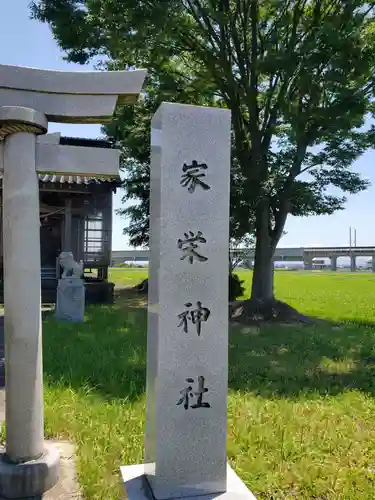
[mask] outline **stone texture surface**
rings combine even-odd
[[[30,497],[23,500],[83,500],[76,476],[76,466],[75,447],[73,444],[66,441],[59,441],[51,440],[47,442],[57,449],[60,455],[59,482],[51,489],[42,495]],[[0,425],[5,419],[5,401],[6,397],[4,389],[0,389]],[[4,347],[1,338],[1,332],[4,330],[0,322],[0,349]],[[0,500],[5,500],[5,498],[0,496]]]
[[[125,96],[128,94],[139,94],[141,86],[146,75],[146,70],[100,71],[69,71],[49,70],[0,64],[0,88],[6,88],[57,94],[96,95],[108,95]],[[95,116],[93,110],[91,115]]]
[[[48,122],[46,116],[42,113],[34,109],[26,107],[9,105],[0,107],[0,139],[2,140],[9,135],[21,132],[28,132],[36,135],[45,134],[48,128]],[[34,154],[35,152],[35,146],[34,148]]]
[[[56,121],[60,123],[100,123],[111,118],[118,102],[135,102],[141,90],[146,74],[145,70],[101,72],[69,72],[45,70],[16,66],[0,65],[0,106],[23,106],[36,109],[44,113],[50,121]]]
[[[0,312],[0,422],[5,420],[5,400],[3,396],[6,392],[2,390],[5,386],[5,360],[4,327],[4,316]]]
[[[54,173],[76,175],[87,175],[114,176],[118,175],[120,152],[116,149],[70,146],[39,142],[36,148],[36,170],[41,173],[46,172],[50,173],[52,169]]]
[[[49,491],[44,494],[43,500],[84,500],[77,481],[76,472],[75,448],[73,444],[63,441],[50,441],[60,452],[60,476],[58,484]]]
[[[40,253],[39,184],[35,166],[35,156],[36,138],[34,134],[22,132],[11,135],[5,139],[4,150],[3,205],[3,235],[4,287],[5,329],[7,388],[6,421],[7,445],[7,455],[15,462],[39,456],[43,453],[44,442],[42,364]]]
[[[229,185],[230,149],[230,112],[227,110],[163,103],[153,118],[151,140],[152,146],[151,184],[149,309],[148,328],[147,425],[145,445],[146,471],[155,497],[159,499],[183,496],[193,496],[225,491],[226,485],[227,372],[228,332],[227,300],[228,294]],[[208,391],[202,393],[202,407],[194,408],[194,404],[199,405],[200,376],[204,378],[204,387]],[[191,246],[185,239],[192,239]],[[199,314],[202,321],[199,329]]]
[[[35,168],[40,173],[49,173],[53,170],[56,174],[67,175],[107,176],[110,177],[117,176],[119,169],[119,161],[120,151],[112,149],[60,145],[55,140],[55,134],[49,134],[45,136],[39,136],[36,146],[36,163]],[[0,141],[0,171],[3,171],[3,157],[2,152],[3,146]]]
[[[51,489],[42,495],[30,497],[23,500],[84,500],[77,481],[76,472],[75,447],[71,443],[64,441],[59,441],[51,440],[48,442],[59,451],[60,455],[59,482]],[[5,402],[6,396],[4,388],[0,389],[0,425],[5,419]],[[0,349],[3,353],[4,348],[3,339],[3,325],[2,321],[3,317],[0,316]],[[5,383],[4,372],[2,376],[3,388]],[[0,500],[5,500],[5,498],[0,496]]]
[[[57,319],[64,321],[84,322],[85,302],[85,288],[84,281],[79,278],[64,278],[59,280],[57,290],[56,311],[55,315]]]
[[[27,497],[22,500],[83,500],[83,497],[77,481],[76,473],[75,452],[74,445],[68,442],[60,441],[49,441],[59,452],[60,456],[59,481],[53,488],[41,495],[31,497]],[[6,498],[0,495],[0,500],[7,500]]]
[[[121,474],[126,494],[129,500],[154,500],[153,494],[144,471],[145,467],[137,464],[129,466],[121,467]],[[256,497],[250,492],[246,486],[229,465],[227,467],[227,481],[225,493],[221,493],[195,497],[195,500],[256,500]],[[173,499],[178,500],[178,498]]]
[[[48,443],[44,443],[44,452],[41,457],[28,462],[14,464],[7,461],[4,449],[0,453],[0,495],[5,498],[18,500],[24,498],[41,496],[57,484],[59,479],[59,474],[60,456],[57,448]]]

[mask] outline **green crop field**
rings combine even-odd
[[[312,326],[273,326],[231,328],[229,344],[230,364],[229,379],[228,460],[259,499],[297,499],[362,500],[375,498],[375,277],[371,274],[315,273],[281,271],[276,273],[276,295],[305,314],[326,320]],[[122,498],[119,482],[119,465],[142,462],[145,411],[146,317],[145,299],[120,289],[133,286],[147,276],[147,271],[135,269],[113,269],[110,276],[120,290],[115,306],[88,306],[85,325],[59,324],[51,318],[46,319],[44,327],[44,348],[46,436],[69,439],[77,444],[79,480],[87,500],[116,500]],[[251,273],[247,271],[240,273],[248,292],[251,282]]]

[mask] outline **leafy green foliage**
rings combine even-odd
[[[238,275],[234,273],[230,273],[229,276],[229,300],[230,302],[234,301],[238,298],[242,297],[244,295],[245,287],[243,286],[244,280],[241,280]]]
[[[138,191],[142,201],[137,208],[125,209],[124,215],[131,217],[132,243],[146,242],[148,201],[147,182],[149,156],[147,131],[151,114],[162,100],[227,107],[231,109],[233,130],[231,224],[232,237],[237,238],[256,233],[255,269],[252,294],[261,298],[272,294],[272,279],[264,279],[271,266],[273,252],[282,234],[289,213],[296,215],[329,214],[344,207],[347,193],[354,194],[366,188],[369,184],[351,169],[353,162],[374,143],[374,126],[365,120],[373,117],[374,75],[375,64],[373,3],[357,0],[84,0],[36,0],[32,5],[32,16],[51,25],[54,36],[71,61],[85,63],[91,59],[100,59],[109,68],[145,67],[149,73],[143,100],[132,110],[125,108],[108,134],[118,141],[129,159],[124,165],[128,172],[127,197],[133,199]]]
[[[134,203],[120,209],[118,213],[131,221],[124,231],[129,236],[131,245],[137,246],[148,245],[149,227],[149,187],[150,129],[152,116],[163,100],[173,102],[182,97],[185,101],[196,104],[213,104],[206,95],[197,93],[196,89],[187,87],[182,92],[183,84],[178,73],[173,76],[171,71],[165,75],[162,71],[157,78],[148,78],[146,83],[145,92],[135,106],[125,106],[118,110],[114,120],[104,129],[108,137],[112,139],[123,152],[121,163],[122,169],[125,174],[123,203],[130,202]]]

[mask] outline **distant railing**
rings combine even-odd
[[[304,253],[316,253],[321,252],[319,253],[342,252],[365,252],[369,251],[371,253],[375,253],[375,247],[371,246],[362,246],[360,247],[324,247],[308,248],[304,248]]]

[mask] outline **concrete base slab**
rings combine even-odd
[[[0,495],[6,499],[22,499],[32,497],[39,497],[56,485],[59,480],[59,475],[60,455],[58,449],[49,443],[45,443],[45,453],[40,459],[18,464],[8,463],[5,456],[5,450],[1,450],[0,459]]]
[[[76,465],[75,446],[71,443],[64,441],[50,441],[58,450],[60,454],[60,466],[59,481],[53,488],[43,495],[43,500],[84,500],[80,490],[76,475]]]
[[[133,465],[120,467],[123,483],[129,500],[155,500],[151,489],[144,473],[144,464]],[[237,475],[229,465],[227,467],[227,491],[223,493],[192,497],[196,500],[256,500],[256,498]],[[176,498],[175,500],[184,500],[181,498]]]
[[[82,500],[83,498],[80,492],[76,476],[75,447],[73,444],[66,441],[49,440],[48,443],[56,448],[60,454],[60,460],[59,481],[54,487],[42,495],[35,496],[22,499],[23,500]],[[0,425],[5,419],[5,401],[6,395],[5,390],[0,390]],[[0,500],[6,500],[6,497],[0,495]],[[0,444],[4,447],[4,442]]]
[[[76,477],[75,458],[75,448],[73,444],[63,441],[49,441],[60,452],[60,461],[59,482],[45,494],[26,498],[21,500],[83,500],[83,497],[80,491]],[[0,496],[0,500],[6,500],[5,497]]]

